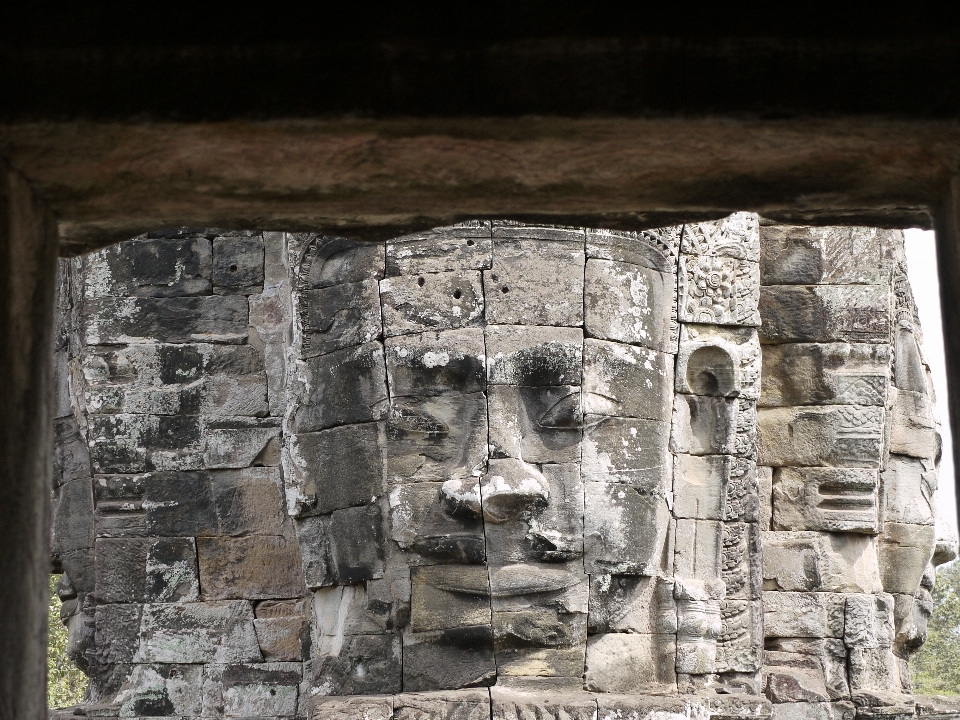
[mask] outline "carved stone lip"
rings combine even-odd
[[[566,570],[541,568],[527,565],[510,565],[498,569],[491,573],[491,593],[493,597],[506,597],[559,591],[564,590],[577,584],[582,581],[575,574]]]

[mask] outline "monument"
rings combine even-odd
[[[518,718],[773,718],[960,717],[960,708],[911,694],[907,660],[923,644],[935,566],[956,557],[955,541],[937,532],[932,504],[941,445],[899,230],[782,227],[741,212],[721,220],[631,233],[479,220],[373,244],[317,235],[189,230],[154,233],[63,264],[61,276],[53,543],[73,658],[92,677],[88,702],[77,712],[99,717],[233,717],[392,720]]]

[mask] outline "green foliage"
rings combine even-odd
[[[928,626],[927,642],[913,658],[911,672],[914,693],[926,694],[953,695],[960,694],[960,561],[941,567],[938,573],[933,594],[933,614]]]
[[[87,688],[88,678],[67,658],[66,649],[68,633],[60,618],[61,603],[56,593],[56,586],[60,576],[53,575],[50,580],[48,655],[48,670],[47,699],[49,708],[59,708],[73,705],[82,701]]]

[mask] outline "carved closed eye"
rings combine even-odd
[[[392,436],[417,435],[429,438],[437,438],[445,436],[449,433],[449,428],[446,424],[427,413],[406,408],[394,407],[391,412],[388,422],[388,428]]]
[[[541,415],[537,422],[539,427],[547,429],[579,429],[584,425],[579,392],[574,392],[562,398]]]

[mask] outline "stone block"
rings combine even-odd
[[[682,225],[634,232],[599,229],[586,229],[586,252],[587,258],[610,260],[639,266],[675,275]]]
[[[744,259],[755,261],[760,260],[761,254],[759,217],[755,213],[737,212],[719,220],[697,223],[688,223],[683,226],[681,249],[683,253]]]
[[[202,439],[202,425],[198,416],[182,415],[155,416],[149,415],[91,415],[88,419],[92,468],[95,474],[134,473],[152,470],[186,471],[201,469],[203,461],[201,449]]]
[[[678,612],[678,630],[676,640],[676,670],[677,674],[702,676],[716,672],[717,640],[722,632],[721,602],[724,595],[723,583],[715,580],[683,579],[678,578],[674,590]]]
[[[342,509],[331,514],[330,527],[332,565],[338,584],[350,583],[377,577],[383,573],[383,535],[380,506],[376,505]]]
[[[305,618],[296,616],[280,617],[255,618],[254,624],[258,642],[261,652],[266,661],[288,661],[297,662],[303,660],[305,647],[309,648],[309,625]]]
[[[490,385],[487,395],[488,414],[490,419],[489,441],[491,456],[497,458],[509,457],[535,463],[567,463],[580,461],[584,420],[581,408],[581,389],[576,386],[561,385],[557,386],[519,387],[508,385]]]
[[[685,323],[681,326],[675,376],[676,390],[687,394],[709,396],[732,397],[736,396],[756,400],[760,393],[761,355],[757,331],[753,328]]]
[[[128,298],[98,297],[85,300],[82,327],[84,341],[88,345],[115,344],[162,341],[172,343],[208,342],[241,343],[247,339],[248,303],[244,296],[202,296],[198,297],[148,297]]]
[[[920,585],[924,573],[932,558],[935,546],[935,527],[928,525],[916,525],[887,522],[879,544],[879,558],[880,572],[884,591],[890,593],[915,594]]]
[[[397,486],[391,489],[389,496],[390,516],[390,538],[395,541],[402,550],[415,554],[409,561],[420,555],[425,561],[463,563],[482,563],[484,559],[484,535],[479,506],[479,480],[475,480],[476,512],[444,504],[449,501],[442,488],[451,488],[447,483],[423,482]]]
[[[417,397],[395,397],[391,404],[386,424],[386,475],[388,484],[427,481],[444,481],[454,478],[466,480],[479,476],[487,459],[487,403],[483,393],[472,393]]]
[[[763,350],[763,369],[761,375],[761,392],[759,404],[764,407],[802,405],[885,405],[886,391],[890,376],[891,355],[889,345],[877,343],[787,343],[780,345],[764,345]]]
[[[148,663],[229,663],[260,662],[262,658],[253,625],[254,615],[249,602],[237,600],[212,602],[144,605],[139,648],[135,662]]]
[[[583,357],[583,331],[578,328],[528,326],[521,325],[487,325],[484,335],[487,358],[487,382],[492,385],[543,386],[580,385],[582,381]]]
[[[855,706],[850,702],[836,702],[832,703],[818,702],[808,702],[795,702],[775,703],[772,707],[771,720],[853,720],[857,715]]]
[[[156,603],[194,601],[199,598],[199,583],[196,541],[192,538],[157,538],[148,546],[145,564],[146,573],[144,598],[146,602]]]
[[[343,695],[386,694],[398,693],[401,689],[401,652],[400,637],[392,634],[356,635],[344,637],[336,653],[327,654],[314,659],[314,672],[313,687],[318,689],[318,694]]]
[[[388,336],[482,326],[485,311],[484,288],[479,271],[457,270],[449,272],[432,273],[386,278],[380,282],[384,332]]]
[[[51,553],[58,556],[80,549],[94,547],[94,514],[92,484],[90,477],[71,481],[55,487],[52,498],[51,541]]]
[[[145,590],[145,577],[147,552],[154,540],[147,538],[97,538],[95,548],[96,558],[95,583],[99,603],[119,603],[142,602]]]
[[[486,362],[483,328],[466,328],[462,329],[400,336],[388,338],[385,343],[387,374],[392,396],[425,396],[452,393],[468,394],[485,390]]]
[[[533,691],[526,692],[516,689],[497,686],[491,689],[492,707],[491,720],[596,720],[597,712],[597,702],[590,694],[579,692],[556,692],[547,694]]]
[[[933,500],[937,485],[937,470],[933,463],[902,455],[890,455],[881,476],[884,500],[883,517],[886,522],[928,525],[935,523]]]
[[[294,597],[304,594],[305,590],[298,544],[282,536],[258,535],[239,537],[213,537],[197,539],[200,579],[204,599],[212,600],[247,599],[264,599]]]
[[[646,718],[658,717],[661,712],[670,717],[679,720],[679,717],[692,718],[711,717],[709,703],[717,703],[714,699],[684,697],[668,697],[667,693],[674,694],[668,689],[658,696],[638,695],[600,694],[596,696],[599,711],[598,720],[642,720]],[[724,717],[718,713],[717,717]]]
[[[411,568],[411,609],[410,630],[416,633],[487,624],[491,622],[490,588],[487,568],[482,565],[436,565]]]
[[[328,513],[342,508],[369,504],[384,492],[385,462],[382,449],[386,443],[382,423],[363,423],[336,427],[321,431],[294,435],[287,439],[288,458],[286,482],[294,487],[300,500],[299,514]]]
[[[387,276],[423,274],[466,269],[481,270],[490,268],[492,264],[492,230],[488,221],[471,221],[464,223],[407,235],[386,241],[386,272]]]
[[[727,485],[724,506],[724,519],[731,521],[736,520],[753,523],[760,521],[760,485],[755,461],[751,458],[739,457],[732,457],[730,461],[729,479]],[[768,523],[764,528],[770,527]]]
[[[677,615],[673,595],[673,582],[657,577],[651,577],[597,574],[590,576],[590,592],[588,628],[591,635],[610,633],[635,633],[643,635],[675,634],[677,629]]]
[[[213,292],[218,295],[239,294],[252,294],[262,291],[264,279],[264,249],[262,237],[217,237],[212,241],[213,259]]]
[[[883,409],[878,407],[838,405],[836,406],[764,408],[757,411],[758,459],[759,464],[784,467],[809,466],[861,467],[875,468],[880,466],[883,440]]]
[[[759,264],[754,261],[716,255],[701,255],[681,254],[678,273],[679,279],[678,317],[679,321],[715,325],[760,326],[760,313],[757,308],[760,297],[760,279]]]
[[[332,351],[377,340],[382,336],[383,329],[378,282],[373,279],[358,283],[340,284],[304,292],[297,299],[301,334],[300,358],[308,358],[325,354]]]
[[[267,466],[280,464],[280,419],[259,419],[238,417],[236,418],[206,418],[204,422],[203,454],[204,466],[211,469],[246,468],[254,465]]]
[[[582,451],[582,471],[585,481],[627,484],[646,494],[663,496],[671,486],[672,460],[668,450],[669,436],[669,425],[665,422],[628,418],[596,416],[587,416]]]
[[[493,617],[494,644],[498,676],[541,677],[578,677],[583,675],[586,634],[586,613],[565,613],[546,607],[533,607],[515,611],[501,611],[494,608]]]
[[[511,237],[494,229],[493,267],[484,271],[484,286],[487,292],[487,320],[492,324],[556,326],[574,327],[583,325],[584,305],[583,295],[584,279],[584,231],[575,231],[568,236],[572,239],[548,239],[539,237],[538,230],[526,228],[517,234],[527,237]]]
[[[670,355],[647,348],[587,338],[583,343],[583,397],[584,413],[596,415],[640,418],[663,421],[669,421],[672,396],[673,359]]]
[[[763,593],[764,633],[766,638],[842,638],[844,631],[845,597],[840,594],[820,592],[796,592],[774,591]]]
[[[673,508],[674,517],[710,520],[725,520],[726,494],[730,471],[730,457],[721,455],[703,456],[681,455],[674,456],[673,488],[674,503]]]
[[[267,382],[262,354],[252,345],[229,346],[200,343],[178,345],[149,343],[133,345],[122,348],[86,348],[81,356],[84,401],[90,413],[198,414],[248,416],[262,416],[267,414]]]
[[[92,476],[89,450],[85,439],[80,433],[80,429],[75,417],[72,415],[54,420],[53,476],[54,484],[61,484]]]
[[[720,397],[678,394],[674,396],[670,446],[674,453],[688,453],[694,455],[733,454],[737,451],[736,440],[738,404],[735,399]]]
[[[238,470],[210,472],[211,490],[218,520],[218,534],[234,536],[247,534],[278,535],[286,533],[287,521],[283,513],[281,479],[278,467],[255,467]]]
[[[564,615],[587,615],[589,592],[589,578],[584,574],[581,563],[574,560],[566,563],[543,563],[529,562],[505,565],[491,565],[490,576],[493,612],[537,611],[549,609]]]
[[[932,400],[927,394],[892,388],[892,412],[890,434],[890,453],[931,460],[940,455],[941,441],[937,430]]]
[[[755,523],[735,522],[724,522],[722,529],[722,571],[721,576],[726,586],[726,595],[727,599],[752,600],[759,599],[762,587],[763,575],[761,544],[761,533]]]
[[[204,675],[204,716],[217,716],[245,718],[252,717],[291,717],[297,714],[299,688],[302,677],[302,664],[293,662],[270,662],[259,664],[216,666],[207,666]]]
[[[315,431],[335,426],[384,419],[389,411],[383,348],[378,341],[336,351],[297,364],[297,375],[294,379],[295,393],[291,400],[294,405],[291,421],[291,430],[296,433]]]
[[[584,551],[584,566],[587,573],[643,575],[655,575],[664,565],[670,514],[664,498],[642,494],[629,485],[613,483],[585,482]]]
[[[497,669],[494,654],[492,628],[488,625],[458,628],[426,633],[407,633],[403,640],[403,689],[415,692],[491,685],[496,681]]]
[[[145,511],[147,531],[152,535],[165,536],[213,536],[219,533],[219,524],[209,476],[206,472],[171,472],[149,473],[143,477],[144,496],[143,507]]]
[[[61,567],[78,594],[85,594],[93,591],[95,586],[95,548],[86,548],[64,554],[59,558]]]
[[[310,698],[309,704],[310,710],[310,720],[394,720],[394,697],[389,695],[383,696],[339,696],[329,697],[321,695],[315,695]]]
[[[717,641],[715,668],[718,673],[755,673],[760,670],[764,662],[763,608],[760,600],[741,600],[728,598],[721,602],[721,631]]]
[[[778,468],[774,473],[772,487],[772,520],[774,530],[807,530],[825,532],[849,532],[877,534],[881,526],[878,504],[878,471],[870,468],[811,468]]]
[[[108,665],[129,663],[133,662],[139,643],[142,609],[142,605],[136,603],[132,604],[100,604],[94,609],[95,637],[93,649],[97,665]]]
[[[821,284],[836,284],[843,285],[871,283],[884,279],[881,261],[881,251],[884,241],[889,242],[897,231],[859,227],[802,227],[786,225],[770,225],[762,228],[761,278],[764,285]]]
[[[764,664],[774,671],[789,674],[795,667],[813,671],[822,678],[829,699],[833,701],[850,699],[850,689],[847,674],[847,650],[840,638],[767,638],[764,656]]]
[[[538,551],[539,559],[548,562],[564,561],[582,557],[584,541],[584,490],[579,464],[543,464],[540,470],[547,483],[550,501],[544,509],[534,514],[529,520],[528,536]]]
[[[885,593],[875,594],[850,594],[846,595],[843,642],[847,648],[891,648],[894,640],[894,612],[895,602],[893,596]]]
[[[584,284],[584,333],[590,337],[638,345],[662,352],[672,353],[676,350],[671,345],[671,312],[676,284],[676,275],[609,260],[590,259],[586,264]]]
[[[709,520],[680,519],[676,521],[675,540],[674,575],[685,579],[711,582],[721,579],[723,550],[723,523]]]
[[[337,580],[335,573],[336,569],[333,564],[330,534],[331,515],[327,515],[299,518],[295,523],[300,550],[302,567],[305,583],[308,588],[317,588],[329,586],[336,584]]]
[[[888,285],[767,285],[761,289],[759,307],[764,322],[759,332],[761,341],[771,343],[812,342],[816,343],[847,342],[885,343],[889,341],[890,325],[890,290]]]
[[[263,363],[266,372],[270,415],[283,416],[285,407],[286,373],[285,343],[287,334],[291,325],[291,295],[286,277],[286,269],[282,269],[284,273],[283,281],[275,285],[268,283],[263,293],[249,297],[251,343],[262,346]]]
[[[152,665],[141,664],[132,666],[130,676],[112,699],[113,710],[119,717],[194,716],[201,712],[201,693],[203,670],[202,666],[187,666],[176,664],[160,664]]]
[[[350,283],[382,278],[384,273],[384,243],[367,242],[338,237],[316,235],[311,233],[287,233],[287,241],[291,254],[291,264],[294,268],[296,285],[301,290],[315,289],[345,283]]]
[[[489,692],[485,690],[468,689],[442,692],[404,693],[394,697],[394,720],[491,720],[491,702]]]
[[[138,238],[121,244],[116,244],[85,257],[82,262],[83,292],[85,298],[108,296],[166,297],[198,295],[208,295],[211,291],[212,265],[211,242],[206,238],[147,239]]]
[[[877,592],[881,591],[880,572],[877,561],[877,539],[872,536],[844,533],[829,533],[805,531],[763,532],[762,537],[764,590],[839,592]]]
[[[383,634],[391,630],[391,614],[378,605],[373,593],[367,593],[367,586],[371,581],[363,583],[317,589],[313,594],[313,608],[315,616],[315,626],[318,639],[316,654],[321,655],[338,652],[337,647],[345,636]],[[388,598],[388,605],[394,598]]]
[[[896,700],[909,700],[909,697],[890,698],[890,695],[896,695],[899,688],[899,669],[891,648],[887,647],[854,647],[849,649],[848,662],[851,691],[855,701],[867,691],[881,692],[888,697],[881,696],[883,705],[893,705]]]
[[[586,689],[599,693],[650,694],[664,693],[672,683],[675,688],[676,678],[674,664],[676,652],[676,640],[674,635],[654,635],[627,633],[609,633],[590,637],[587,642],[585,680]]]

